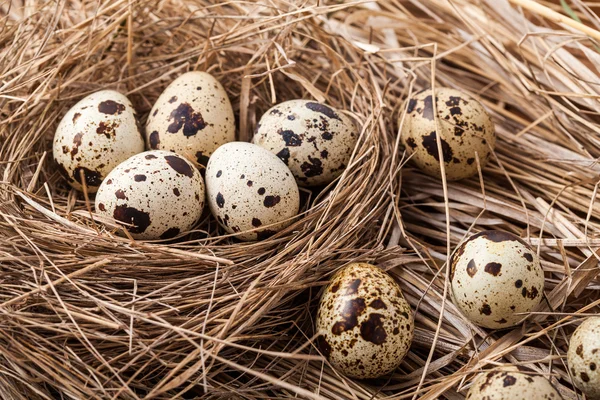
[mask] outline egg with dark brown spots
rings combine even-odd
[[[55,133],[53,144],[53,155],[59,170],[73,188],[82,191],[84,183],[87,191],[91,193],[96,192],[101,183],[108,173],[120,163],[133,155],[144,151],[144,143],[142,135],[138,127],[135,111],[127,97],[120,93],[112,90],[103,90],[91,94],[76,103],[65,115],[60,122]]]
[[[226,232],[235,234],[237,238],[248,241],[265,238],[291,224],[299,210],[299,192],[298,187],[290,170],[280,159],[266,149],[250,143],[240,142],[233,142],[224,145],[217,149],[210,159],[206,171],[207,201],[213,215]]]
[[[205,191],[203,179],[196,167],[185,158],[173,152],[161,151],[148,151],[133,156],[116,167],[103,182],[96,195],[95,202],[96,213],[123,226],[134,239],[171,239],[190,230],[200,218],[204,207]]]
[[[145,135],[147,148],[173,151],[184,156],[197,165],[206,165],[211,154],[221,145],[235,140],[235,119],[231,103],[227,94],[221,83],[210,74],[205,72],[194,71],[182,74],[167,87],[156,101],[147,119]]]
[[[434,104],[431,90],[426,90],[418,93],[408,100],[406,111],[401,133],[401,141],[414,164],[426,173],[433,176],[441,176],[441,162],[444,163],[447,180],[459,180],[476,175],[478,171],[476,157],[478,157],[482,170],[488,162],[496,141],[495,128],[489,115],[481,103],[469,95],[453,89],[445,88],[436,88],[435,104],[438,118],[434,118]],[[441,153],[437,142],[438,134],[441,146]]]
[[[450,279],[454,304],[474,323],[481,326],[494,329],[510,327],[520,323],[526,316],[518,313],[529,313],[542,301],[544,288],[544,276],[537,253],[520,237],[504,231],[484,231],[470,237],[457,247],[450,261]]]
[[[590,317],[585,320],[575,331],[571,337],[567,354],[568,364],[574,384],[590,399],[595,400],[600,399],[600,317]]]
[[[521,372],[517,367],[511,366],[508,366],[487,372],[480,373],[474,381],[466,397],[467,400],[561,400],[564,399],[550,381],[543,376],[538,375],[525,371]]]
[[[324,104],[309,100],[291,100],[279,104],[268,110],[261,118],[257,126],[253,139],[253,143],[265,148],[278,156],[290,169],[300,186],[315,186],[329,183],[342,174],[349,162],[358,138],[358,129],[348,116],[332,107]]]
[[[379,377],[390,373],[398,367],[411,346],[414,326],[413,315],[409,304],[404,298],[397,282],[386,272],[373,265],[365,263],[353,263],[339,271],[333,276],[330,283],[325,289],[320,302],[316,323],[317,341],[321,354],[327,358],[332,366],[348,376],[360,379]]]

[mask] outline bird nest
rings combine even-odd
[[[512,0],[382,0],[378,2],[300,1],[110,1],[0,2],[0,396],[4,399],[276,399],[464,398],[474,373],[510,362],[548,377],[566,399],[578,398],[565,359],[569,336],[583,316],[599,312],[600,206],[595,202],[600,168],[595,162],[600,153],[600,89],[597,3]],[[290,227],[265,240],[244,243],[224,234],[208,212],[190,233],[174,241],[132,241],[95,219],[92,196],[71,190],[54,165],[51,154],[52,138],[61,116],[82,97],[100,89],[115,89],[127,95],[144,121],[155,100],[172,79],[190,69],[208,71],[221,81],[233,102],[239,140],[249,141],[261,114],[278,101],[309,97],[347,111],[361,125],[360,137],[348,167],[338,181],[328,187],[302,191],[301,216]],[[385,379],[361,381],[348,379],[332,369],[314,345],[313,322],[321,289],[335,271],[352,261],[370,261],[397,277],[416,317],[414,344],[399,369]],[[483,229],[500,229],[520,235],[538,250],[546,276],[544,304],[521,325],[509,330],[484,330],[470,323],[450,301],[446,259],[462,239]],[[398,131],[405,113],[404,101],[411,93],[433,86],[458,88],[480,99],[493,117],[498,137],[495,153],[480,176],[457,182],[427,176],[413,167],[400,146]]]

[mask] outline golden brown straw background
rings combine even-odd
[[[0,1],[0,398],[5,399],[432,399],[463,399],[475,372],[512,362],[549,378],[566,399],[584,398],[574,390],[565,359],[569,336],[584,316],[599,312],[600,205],[596,202],[599,182],[600,130],[600,41],[599,2],[568,0],[571,12],[555,1],[498,0],[262,1],[151,0],[81,1]],[[238,139],[249,140],[260,114],[277,102],[298,97],[318,99],[345,110],[362,125],[361,136],[350,166],[337,183],[321,191],[303,191],[302,218],[269,240],[246,244],[222,235],[208,212],[194,231],[170,242],[132,242],[93,218],[93,201],[69,189],[52,164],[51,140],[60,118],[76,101],[96,90],[111,88],[127,94],[144,120],[160,92],[181,72],[207,69],[222,82],[232,100],[239,125]],[[374,262],[399,279],[416,316],[415,342],[400,368],[392,376],[370,381],[351,381],[330,368],[314,347],[312,327],[320,291],[333,272],[353,260]],[[463,238],[482,229],[505,229],[526,238],[539,252],[546,275],[545,299],[537,314],[515,329],[492,331],[473,326],[450,302],[445,260]],[[499,139],[494,158],[479,178],[445,184],[414,169],[399,146],[398,133],[407,95],[432,85],[458,88],[480,98],[491,112]]]

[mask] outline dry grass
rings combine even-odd
[[[565,14],[559,2],[540,1],[542,12],[509,4],[508,0],[387,0],[363,2],[273,0],[213,2],[202,0],[146,1],[2,1],[0,7],[0,397],[4,399],[171,399],[176,398],[279,399],[464,398],[472,373],[505,361],[519,364],[550,377],[566,399],[577,399],[565,361],[568,337],[583,314],[599,313],[600,205],[596,203],[600,149],[600,46],[575,28],[549,20],[553,11]],[[193,69],[209,70],[227,87],[239,120],[239,138],[248,140],[260,114],[276,101],[309,96],[347,110],[364,126],[353,162],[339,182],[328,190],[305,192],[303,218],[273,239],[244,244],[218,234],[216,224],[208,215],[193,233],[174,243],[131,242],[102,227],[90,213],[89,200],[68,189],[52,166],[51,139],[62,114],[82,96],[106,87],[126,92],[144,117],[167,83],[181,72]],[[312,321],[320,289],[333,271],[354,259],[374,261],[399,278],[416,315],[416,337],[410,353],[394,375],[378,381],[354,382],[332,371],[312,345]],[[522,326],[513,330],[485,331],[469,323],[448,300],[445,259],[467,233],[483,229],[504,229],[528,238],[539,249],[546,274],[546,304]],[[402,100],[411,92],[434,83],[459,88],[480,97],[493,115],[499,138],[494,160],[480,177],[453,184],[423,175],[406,162],[398,143],[398,117],[403,115]],[[568,1],[577,17],[595,33],[600,28],[599,3],[573,0]],[[529,8],[531,2],[510,0]]]

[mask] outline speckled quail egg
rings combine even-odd
[[[398,367],[411,346],[414,325],[412,312],[408,303],[403,297],[400,287],[390,275],[373,265],[364,263],[352,263],[336,273],[322,295],[316,320],[317,342],[320,351],[333,366],[348,376],[360,379],[380,377],[393,371]]]
[[[517,236],[504,231],[484,231],[470,237],[457,248],[451,259],[451,285],[454,302],[471,321],[483,327],[499,329],[514,326],[527,316],[516,314],[531,312],[541,301],[544,288],[544,275],[537,255],[527,243]]]
[[[195,71],[182,74],[167,87],[156,101],[148,117],[146,125],[146,143],[148,149],[159,149],[172,151],[182,155],[198,165],[206,166],[210,155],[221,145],[235,140],[235,121],[232,106],[226,92],[221,84],[211,75],[204,72]]]
[[[299,190],[290,170],[280,159],[266,149],[250,143],[240,142],[232,142],[219,147],[210,158],[206,171],[207,201],[211,211],[222,227],[229,233],[237,233],[236,237],[242,240],[253,240],[264,238],[290,225],[299,210]]]
[[[347,166],[358,138],[358,131],[352,120],[332,107],[311,100],[290,100],[274,106],[263,115],[258,124],[253,139],[253,143],[265,148],[277,155],[290,168],[300,186],[310,186],[321,185],[329,183],[339,176]]]
[[[111,90],[104,90],[93,93],[84,98],[76,104],[67,112],[58,125],[53,142],[53,156],[61,173],[75,189],[82,190],[82,173],[88,192],[96,192],[102,181],[110,171],[120,163],[133,155],[144,151],[144,141],[138,126],[134,109],[127,97],[118,92]]]
[[[600,317],[589,317],[576,329],[571,338],[567,355],[568,363],[575,385],[590,399],[595,400],[600,399]]]
[[[437,145],[436,131],[440,133],[441,147],[441,155],[444,162],[447,180],[458,180],[476,175],[478,173],[475,153],[477,152],[482,169],[487,163],[496,140],[494,125],[489,115],[481,103],[470,96],[457,90],[446,88],[436,88],[437,128],[434,117],[432,95],[431,90],[426,90],[418,93],[409,100],[400,139],[412,161],[423,171],[432,176],[440,176],[440,155]]]
[[[199,219],[203,211],[205,190],[204,183],[199,171],[188,160],[172,152],[162,151],[148,151],[136,155],[128,159],[115,168],[102,183],[96,195],[95,208],[97,213],[124,225],[134,239],[169,239],[189,230]]]
[[[466,397],[467,400],[559,400],[563,399],[557,389],[543,376],[520,372],[519,369],[513,366],[507,366],[496,370],[482,373],[477,376]]]

